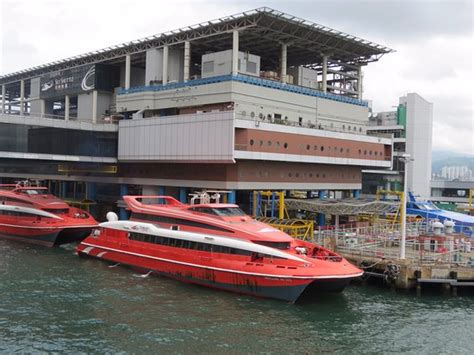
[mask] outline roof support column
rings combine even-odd
[[[327,55],[323,55],[322,58],[322,91],[326,93],[327,91],[327,77],[328,61],[328,57]]]
[[[163,48],[163,73],[162,84],[165,85],[168,83],[168,65],[169,49],[168,45],[164,45]]]
[[[92,93],[92,121],[93,123],[97,123],[97,108],[98,94],[97,90],[93,90]]]
[[[232,56],[232,74],[233,76],[238,74],[238,70],[239,70],[238,66],[239,48],[239,33],[236,29],[233,32],[233,37]]]
[[[24,108],[25,90],[24,80],[21,80],[20,83],[20,114],[22,115],[24,112]]]
[[[44,117],[46,112],[46,103],[44,99],[39,100],[40,102],[40,111],[41,117]]]
[[[287,46],[286,44],[282,44],[281,49],[281,81],[282,83],[286,83],[287,81]]]
[[[130,55],[126,55],[125,58],[125,88],[126,90],[130,88],[131,78],[131,57]]]
[[[69,120],[70,112],[70,99],[69,95],[66,95],[65,98],[65,120],[67,121]]]
[[[184,76],[184,82],[185,82],[189,81],[190,75],[190,66],[191,58],[190,47],[190,43],[189,41],[185,41],[184,44],[184,66],[183,70]]]
[[[6,97],[5,99],[6,93],[6,87],[4,83],[2,86],[2,97],[1,112],[4,113],[5,113],[5,109]]]
[[[357,71],[357,85],[358,99],[362,99],[363,87],[363,76],[362,67],[363,66],[359,65]]]

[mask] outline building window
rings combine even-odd
[[[324,151],[324,146],[321,146],[320,149],[322,151]]]
[[[252,111],[250,114],[250,117],[253,118],[255,117],[255,112]]]
[[[254,145],[254,141],[252,138],[250,141],[250,145],[253,146]]]
[[[260,146],[263,146],[263,140],[259,140],[261,141],[259,142]]]
[[[263,113],[259,113],[259,119],[263,119],[264,118]]]
[[[359,149],[358,152],[359,155],[361,155],[361,149]]]
[[[280,148],[280,143],[278,140],[276,143],[277,148]]]
[[[298,120],[299,127],[300,126],[304,125],[303,124],[303,117],[299,117]]]
[[[314,145],[314,150],[317,150],[318,149],[317,145]]]
[[[310,148],[311,148],[309,144],[306,146],[307,151],[308,150],[310,150]]]
[[[272,144],[273,143],[269,140],[267,143],[268,146],[270,147]]]
[[[249,61],[247,61],[247,72],[254,73],[258,72],[257,71],[257,63]]]
[[[341,146],[340,151],[340,153],[343,153],[344,150]]]
[[[295,177],[298,178],[299,177],[299,173],[295,173]]]
[[[204,62],[202,66],[202,71],[205,73],[210,73],[214,72],[214,61],[207,61],[209,62]]]
[[[288,147],[288,143],[285,142],[283,146],[284,146],[285,149],[289,148]]]

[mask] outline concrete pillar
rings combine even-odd
[[[322,61],[322,90],[323,92],[327,92],[327,76],[328,60],[328,56],[324,55],[323,54]]]
[[[232,75],[237,75],[238,73],[238,67],[239,47],[239,33],[236,29],[233,32],[233,37],[232,56]]]
[[[20,83],[20,114],[23,114],[24,112],[24,110],[25,90],[24,80],[21,80]]]
[[[131,55],[126,55],[125,58],[125,89],[129,89],[130,88],[131,78]]]
[[[179,201],[183,203],[187,203],[187,189],[183,187],[182,187],[180,188],[179,189]]]
[[[97,106],[98,96],[98,92],[97,90],[93,90],[92,93],[92,121],[93,123],[97,123]]]
[[[168,80],[168,66],[169,52],[169,48],[166,44],[163,48],[163,75],[162,84],[165,85],[167,84]]]
[[[3,83],[2,88],[2,95],[1,112],[4,113],[5,113],[5,109],[6,97],[5,99],[6,93],[6,87]]]
[[[67,196],[68,182],[66,181],[61,181],[61,196],[62,198],[66,198]]]
[[[287,82],[287,46],[286,44],[282,44],[281,49],[281,72],[280,74],[282,84]]]
[[[231,204],[235,204],[236,202],[236,192],[237,191],[233,190],[228,194],[228,203]]]
[[[184,82],[190,81],[189,80],[190,76],[190,72],[191,52],[190,43],[189,41],[185,41],[184,44],[184,67],[183,71],[184,75]]]
[[[86,199],[94,201],[96,199],[97,193],[97,187],[96,183],[88,182],[86,184],[86,195],[85,197]]]
[[[40,112],[41,116],[45,116],[46,110],[46,104],[45,100],[40,100]]]
[[[65,98],[65,120],[67,121],[69,120],[70,112],[70,99],[69,95],[66,95]]]
[[[362,66],[358,66],[357,75],[358,76],[357,83],[358,99],[362,99],[363,89],[363,77]]]
[[[318,225],[321,226],[325,226],[325,214],[319,213],[318,216]],[[320,191],[319,192],[319,199],[324,199],[327,197],[328,191],[326,190],[322,190]]]
[[[158,189],[158,195],[162,196],[166,195],[166,188],[163,186],[159,186]]]
[[[125,207],[121,207],[120,209],[119,207],[119,219],[122,220],[127,220],[128,218],[128,213]],[[123,198],[123,196],[127,195],[128,193],[128,185],[126,184],[121,184],[120,187],[120,197]]]

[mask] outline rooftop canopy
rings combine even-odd
[[[138,63],[144,61],[144,52],[149,49],[169,45],[182,46],[185,41],[191,41],[192,45],[193,56],[232,48],[232,31],[239,30],[239,50],[248,52],[261,56],[263,69],[275,67],[278,63],[280,44],[288,44],[288,66],[298,66],[319,67],[322,61],[321,55],[326,55],[330,57],[330,65],[347,64],[365,64],[379,59],[383,54],[392,52],[392,49],[377,44],[337,30],[289,15],[267,7],[264,7],[237,14],[132,41],[65,59],[0,76],[0,83],[7,83],[37,76],[51,71],[60,70],[87,64],[102,62],[121,62],[126,54],[142,54],[133,59]]]

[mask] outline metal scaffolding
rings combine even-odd
[[[286,199],[285,203],[288,210],[301,210],[328,215],[338,216],[343,215],[374,214],[392,213],[397,211],[399,207],[399,202],[378,201],[355,199],[333,200],[309,199]]]
[[[216,51],[229,49],[233,31],[239,31],[239,50],[246,51],[271,58],[279,58],[282,42],[292,47],[288,52],[288,66],[296,66],[301,65],[321,68],[323,61],[323,56],[330,56],[329,66],[362,65],[379,59],[383,54],[393,52],[390,48],[287,14],[264,7],[217,19],[132,41],[16,72],[0,76],[0,85],[39,76],[45,73],[84,65],[102,62],[114,63],[123,62],[126,56],[134,55],[133,61],[144,59],[144,52],[148,49],[174,45],[184,47],[186,42],[192,41],[193,54],[201,55],[210,50]],[[277,64],[270,61],[276,59],[268,59],[268,63],[262,62],[263,67]]]

